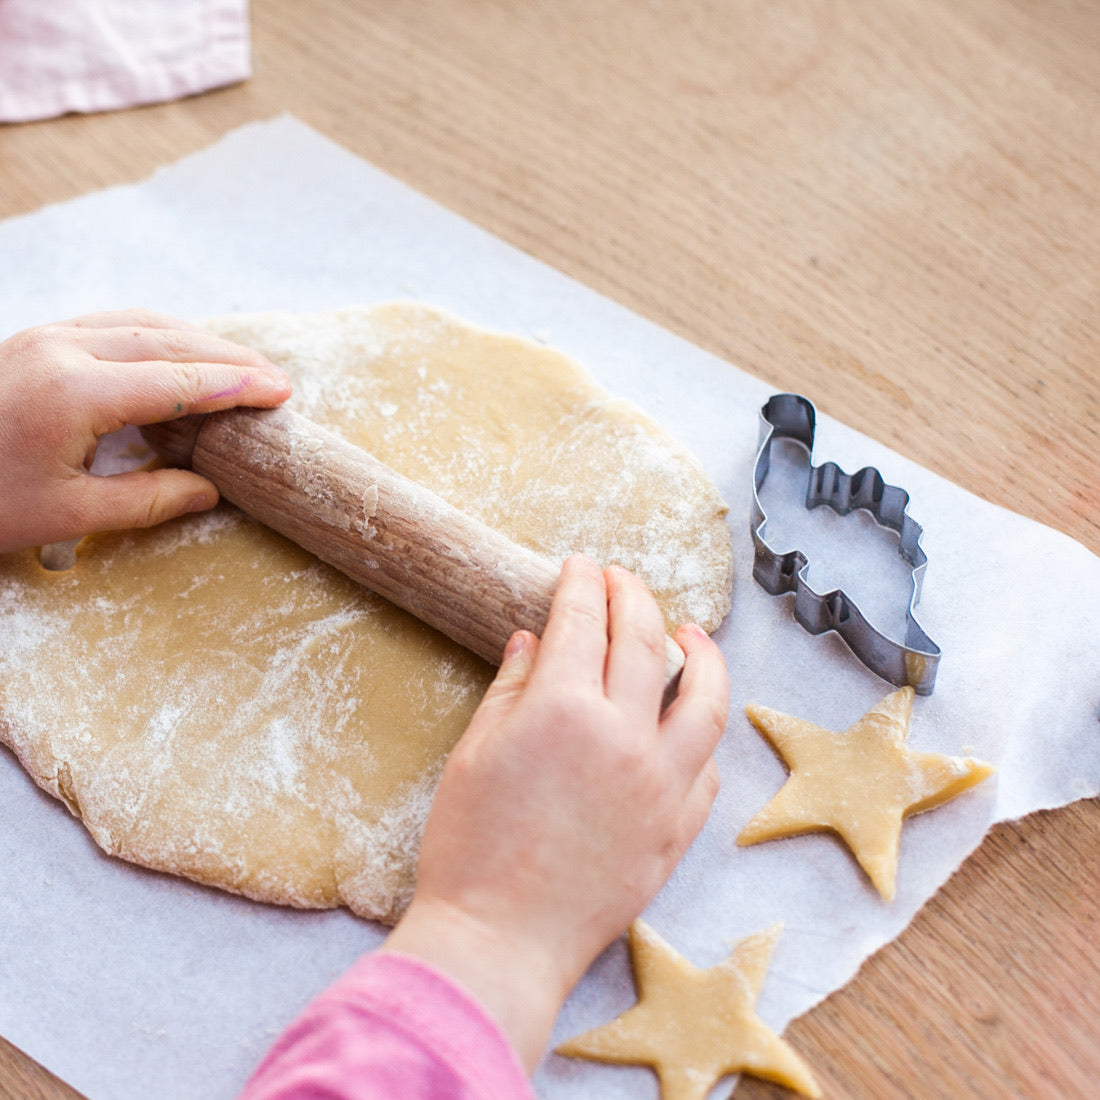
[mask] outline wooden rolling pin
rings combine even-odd
[[[559,576],[559,568],[468,515],[320,425],[284,407],[270,410],[238,408],[203,416],[186,417],[142,428],[143,436],[168,464],[190,468],[211,480],[226,499],[334,567],[493,664],[499,665],[507,639],[519,628],[542,634]],[[685,655],[671,638],[666,638],[666,699],[674,690]]]

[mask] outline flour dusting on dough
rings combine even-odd
[[[41,785],[70,806],[105,850],[133,861],[271,902],[313,907],[345,904],[363,916],[393,922],[411,895],[419,839],[443,761],[492,678],[489,666],[227,505],[147,531],[95,536],[80,544],[74,568],[49,574],[31,553],[0,556],[0,735]],[[537,344],[479,330],[425,307],[399,304],[313,315],[274,314],[219,318],[212,330],[259,349],[287,370],[295,386],[291,405],[483,521],[557,563],[576,550],[637,571],[655,591],[671,627],[690,618],[713,630],[728,610],[731,561],[725,506],[694,458],[633,406],[606,395],[576,364]],[[348,523],[367,535],[377,500],[368,494]]]

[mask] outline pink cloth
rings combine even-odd
[[[28,121],[73,112],[93,112],[169,100],[245,79],[251,72],[248,0],[0,0],[0,122]]]
[[[533,1100],[534,1095],[525,1072],[504,1034],[470,995],[451,980],[419,960],[387,951],[367,955],[317,998],[279,1038],[249,1082],[240,1100]]]

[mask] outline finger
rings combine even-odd
[[[208,480],[192,472],[174,469],[164,469],[153,471],[139,471],[102,477],[84,475],[75,482],[72,490],[76,499],[71,511],[77,529],[72,532],[73,536],[95,532],[146,528],[186,514],[211,509],[219,500],[218,490]]]
[[[522,630],[514,633],[505,647],[501,664],[495,677],[482,701],[482,706],[488,704],[497,708],[504,706],[510,707],[526,686],[534,666],[539,644],[538,638],[529,631]]]
[[[701,628],[692,623],[676,631],[675,640],[685,652],[685,662],[678,693],[663,715],[661,725],[672,763],[686,782],[693,782],[713,752],[727,724],[729,711],[729,682],[725,662],[720,650]]]
[[[284,373],[254,349],[229,341],[200,328],[149,328],[117,326],[89,329],[79,340],[84,351],[112,369],[90,372],[82,377],[88,404],[98,412],[96,430],[100,433],[117,429],[124,423],[145,424],[191,413],[206,413],[240,405],[270,407],[288,398],[291,386]]]
[[[470,724],[475,736],[477,730],[494,728],[516,705],[526,688],[536,661],[540,640],[529,631],[516,631],[509,640],[505,648],[501,664],[495,677],[484,695]]]
[[[664,676],[666,661],[666,634],[663,616],[648,588],[640,579],[621,567],[613,566],[605,571],[608,594],[609,647],[606,662],[605,687],[608,697],[639,717],[655,717],[659,710],[664,688]]]
[[[534,675],[550,689],[559,692],[571,690],[590,689],[603,694],[604,668],[608,644],[607,623],[607,592],[602,570],[584,555],[573,555],[564,563],[540,646],[540,659]]]
[[[64,323],[72,326],[82,328],[94,328],[137,327],[167,329],[182,329],[198,331],[207,331],[199,325],[170,315],[142,308],[135,308],[121,311],[103,311],[79,316]]]
[[[681,815],[678,837],[679,855],[683,855],[701,831],[709,816],[720,789],[720,775],[714,758],[710,756],[696,777],[686,795]]]
[[[219,361],[187,362],[142,363],[111,371],[94,372],[76,377],[72,385],[82,391],[83,404],[91,410],[97,435],[116,430],[126,424],[140,425],[158,422],[193,413],[208,413],[237,406],[272,407],[286,400],[291,391],[289,379],[275,368],[258,369]]]
[[[260,352],[245,345],[228,340],[198,326],[149,327],[136,324],[123,324],[107,327],[92,327],[80,334],[80,345],[97,359],[111,364],[157,362],[195,363],[216,362],[249,367],[259,370],[275,370],[274,365]]]

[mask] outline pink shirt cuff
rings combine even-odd
[[[533,1091],[519,1059],[501,1029],[462,987],[421,960],[381,950],[364,957],[319,996],[279,1038],[246,1087],[240,1100],[352,1100],[533,1100]]]

